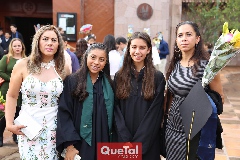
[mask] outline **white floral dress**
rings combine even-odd
[[[38,77],[30,74],[26,77],[22,83],[21,89],[22,95],[22,106],[21,110],[25,110],[29,114],[39,123],[43,126],[44,130],[36,140],[29,140],[25,135],[18,136],[18,143],[20,158],[24,160],[54,160],[58,159],[57,155],[56,146],[56,133],[57,121],[58,101],[59,97],[62,92],[63,88],[63,84],[62,80],[55,70],[53,66],[46,69],[44,67],[45,73],[40,75],[44,75],[45,76]],[[45,77],[49,77],[50,73],[51,77],[55,77],[50,80],[46,81],[39,80],[42,79],[48,79]]]

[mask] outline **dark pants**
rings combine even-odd
[[[3,135],[6,125],[6,121],[4,116],[0,121],[0,137],[3,137]],[[18,117],[20,109],[22,109],[20,107],[16,107],[16,109],[15,118],[14,119],[17,117]]]

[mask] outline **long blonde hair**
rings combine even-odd
[[[7,56],[8,58],[13,57],[14,57],[14,52],[12,46],[13,48],[13,42],[16,41],[20,41],[20,42],[22,46],[21,57],[23,58],[27,57],[26,56],[25,52],[26,50],[25,46],[21,40],[22,39],[17,38],[13,38],[10,42],[9,46],[9,50]]]

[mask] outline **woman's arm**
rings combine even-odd
[[[16,66],[14,66],[10,80],[9,87],[6,97],[6,110],[5,114],[6,120],[6,127],[7,129],[15,134],[23,134],[20,129],[26,127],[22,125],[14,125],[14,123],[13,123],[16,110],[17,102],[22,81],[23,81],[23,78],[24,72],[27,72],[26,66],[27,62],[26,60],[19,60],[19,62],[14,65]]]
[[[209,85],[211,90],[213,90],[217,92],[221,95],[222,101],[223,104],[224,102],[224,97],[223,90],[221,82],[220,73],[219,74],[218,73],[210,83]]]
[[[67,52],[67,51],[64,50],[64,54],[65,58],[64,56],[65,60],[65,67],[66,69],[64,70],[67,70],[67,75],[71,74],[72,72],[72,61],[70,56]],[[67,66],[68,68],[69,69],[66,68]]]

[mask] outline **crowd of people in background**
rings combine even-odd
[[[179,24],[176,29],[176,39],[173,50],[173,57],[168,65],[167,58],[170,54],[168,43],[157,32],[156,36],[160,37],[160,44],[157,48],[153,43],[150,36],[145,32],[134,32],[128,40],[122,36],[116,37],[110,34],[105,36],[103,42],[99,42],[93,32],[82,38],[78,39],[74,47],[68,44],[67,36],[62,28],[58,28],[52,25],[40,25],[34,26],[35,32],[30,55],[26,57],[23,35],[17,29],[17,25],[10,24],[11,33],[0,28],[0,77],[4,79],[4,83],[0,86],[0,90],[6,102],[5,109],[5,118],[0,120],[0,148],[3,144],[3,133],[6,128],[13,133],[13,139],[18,145],[21,159],[32,159],[53,160],[61,158],[60,154],[65,150],[65,159],[73,160],[76,154],[80,155],[83,160],[97,160],[97,142],[142,142],[142,160],[160,160],[160,133],[164,112],[164,106],[168,100],[170,105],[166,129],[166,156],[168,160],[186,159],[186,148],[190,146],[186,141],[179,107],[193,86],[203,75],[203,71],[207,63],[212,47],[210,43],[205,43],[206,47],[203,51],[203,42],[197,25],[193,22],[186,21]],[[21,130],[27,126],[14,124],[14,119],[22,112],[26,112],[42,125],[44,131],[34,140],[29,140]],[[191,159],[197,159],[197,151],[200,132],[190,143],[191,151],[189,155]],[[208,87],[222,95],[222,89],[219,74]],[[171,95],[171,99],[164,99],[166,93]]]

